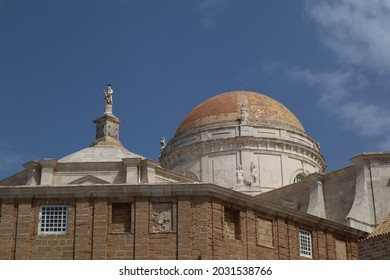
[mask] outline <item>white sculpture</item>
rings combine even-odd
[[[163,152],[166,147],[167,144],[166,143],[165,137],[162,137],[160,141],[160,153],[159,157],[161,158]]]
[[[242,168],[243,167],[239,164],[237,168],[236,175],[236,180],[237,186],[244,186],[244,174]]]
[[[248,124],[248,116],[249,116],[247,107],[244,105],[242,105],[240,109],[240,116],[241,114],[240,124]]]
[[[250,164],[250,169],[251,181],[252,179],[251,183],[252,185],[256,183],[257,181],[257,167],[252,161]]]
[[[112,88],[110,84],[108,84],[107,88],[104,92],[106,105],[112,105],[112,98],[113,92]]]

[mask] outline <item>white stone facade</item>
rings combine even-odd
[[[351,159],[353,165],[325,174],[312,174],[305,179],[305,181],[287,186],[276,190],[259,195],[259,198],[281,204],[285,206],[291,207],[322,218],[334,221],[363,231],[370,232],[387,217],[390,212],[390,152],[380,152],[376,153],[363,153]]]

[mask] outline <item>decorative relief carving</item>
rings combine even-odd
[[[172,203],[153,203],[152,218],[152,232],[155,233],[169,232],[172,231]]]

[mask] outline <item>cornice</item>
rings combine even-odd
[[[312,148],[302,144],[284,139],[268,138],[256,138],[252,136],[238,136],[240,137],[221,139],[215,139],[197,142],[190,145],[184,146],[168,153],[160,160],[163,166],[169,163],[179,160],[183,157],[199,158],[206,155],[213,156],[225,154],[235,151],[243,150],[247,149],[259,154],[265,153],[270,154],[283,154],[292,157],[296,157],[300,159],[304,159],[316,162],[321,169],[324,170],[326,166],[323,157],[319,152]]]

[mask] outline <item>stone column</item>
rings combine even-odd
[[[246,143],[242,145],[246,145],[241,149],[241,163],[242,169],[244,173],[244,177],[245,181],[244,184],[247,185],[251,182],[251,178],[250,174],[251,174],[250,168],[250,164],[252,161],[252,157],[253,153],[250,150],[248,146],[250,144]]]
[[[32,204],[30,199],[20,199],[18,205],[16,231],[15,259],[20,260],[26,260],[30,258],[32,244],[30,239],[33,234],[33,230],[34,226],[33,222],[33,216],[34,210],[33,212]]]
[[[205,182],[211,182],[210,178],[209,169],[209,157],[207,156],[203,156],[202,155],[200,164],[201,166],[200,179]]]
[[[147,197],[136,197],[135,203],[135,207],[134,236],[135,240],[133,249],[134,253],[134,259],[139,260],[146,260],[150,259],[149,255],[150,251],[149,248],[150,244],[149,239],[150,235],[149,232],[150,220],[149,209],[150,211],[149,198]]]
[[[97,260],[103,260],[107,258],[107,236],[108,226],[107,219],[108,213],[107,198],[95,198],[93,201],[93,229],[92,227],[93,232],[92,245],[93,243],[92,250],[92,259]]]
[[[57,160],[49,158],[50,159],[44,159],[39,161],[39,163],[41,166],[41,185],[52,185],[53,183],[54,168],[55,168],[57,164]]]
[[[282,186],[288,185],[292,183],[291,181],[290,183],[291,173],[290,160],[288,156],[284,154],[281,154],[281,164],[282,178],[281,176],[282,183],[281,181]]]
[[[190,260],[196,258],[192,254],[192,225],[191,200],[191,196],[179,196],[177,202],[177,226],[176,226],[178,238],[177,246],[178,256],[177,256],[180,261],[185,259]]]

